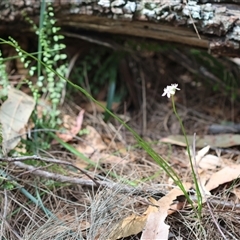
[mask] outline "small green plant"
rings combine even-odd
[[[28,75],[24,81],[19,84],[19,88],[22,83],[26,84],[31,91],[34,99],[38,105],[46,106],[48,107],[42,107],[42,117],[38,118],[37,107],[32,115],[32,118],[36,128],[40,127],[44,125],[47,128],[55,129],[61,122],[59,116],[60,112],[58,108],[60,104],[64,99],[66,81],[48,69],[54,68],[61,75],[65,76],[67,71],[66,54],[62,52],[66,46],[61,42],[64,37],[59,32],[60,28],[56,27],[56,20],[54,15],[53,8],[50,4],[45,5],[45,1],[41,1],[41,13],[39,27],[30,19],[25,15],[25,19],[30,23],[38,37],[38,48],[39,52],[35,61],[24,52],[16,40],[11,37],[9,39],[16,51],[19,59],[23,63],[25,68],[28,69]],[[36,147],[46,149],[50,146],[49,143],[50,141],[44,132],[38,133],[39,137],[35,131],[33,135],[34,139],[34,143],[31,141],[24,141],[29,151],[34,152],[36,151]],[[3,102],[5,99],[6,101],[9,83],[7,74],[5,70],[5,63],[6,59],[3,58],[0,51],[0,83],[1,87],[0,92],[0,98]],[[40,64],[42,60],[49,68],[44,67]],[[37,81],[31,79],[35,74]]]
[[[60,63],[67,58],[66,54],[62,53],[62,51],[66,46],[60,42],[64,37],[58,33],[60,28],[55,26],[56,22],[54,18],[54,14],[53,9],[50,4],[47,9],[47,13],[45,16],[42,29],[41,28],[37,34],[39,34],[40,40],[39,44],[41,44],[43,52],[43,62],[47,64],[51,68],[55,68],[58,73],[62,75],[66,75],[67,67],[66,63]],[[65,87],[65,80],[57,76],[53,73],[47,68],[43,68],[41,76],[40,75],[37,82],[37,86],[41,89],[44,94],[48,95],[48,99],[52,102],[54,108],[56,108],[60,101],[62,96],[62,92]]]
[[[190,52],[192,59],[202,66],[201,67],[198,71],[194,72],[201,77],[202,74],[202,78],[205,83],[206,84],[215,91],[217,91],[222,90],[222,91],[226,96],[230,96],[232,100],[236,100],[236,99],[238,95],[237,90],[239,87],[238,77],[239,71],[233,71],[233,68],[234,64],[228,59],[223,59],[224,61],[223,62],[221,58],[217,58],[213,56],[205,51],[198,50],[193,48]]]
[[[190,151],[190,146],[187,137],[185,129],[181,119],[177,112],[174,99],[174,95],[176,91],[177,90],[181,90],[178,88],[178,84],[170,84],[172,85],[168,86],[164,89],[164,94],[163,92],[162,96],[166,96],[165,95],[172,100],[172,105],[175,116],[176,116],[181,127],[182,132],[184,136],[187,147],[187,151],[190,163],[193,179],[195,185],[197,196],[198,203],[198,207],[199,217],[201,216],[202,206],[202,195],[200,189],[200,188],[196,174],[192,157]]]
[[[0,187],[7,190],[12,190],[16,187],[15,186],[12,181],[7,179],[8,178],[0,177]]]
[[[0,50],[0,87],[1,85],[0,90],[0,98],[1,100],[5,97],[7,96],[7,91],[9,86],[9,82],[8,77],[6,71],[6,67],[4,63],[4,60],[2,56],[2,52]]]
[[[91,95],[95,97],[107,86],[108,90],[106,95],[107,109],[111,110],[113,102],[120,102],[125,97],[126,93],[124,85],[120,85],[118,79],[118,75],[119,63],[126,53],[125,52],[113,51],[106,48],[100,47],[102,48],[96,47],[91,50],[81,62],[77,64],[73,71],[72,75],[72,79],[76,82],[82,87],[88,90]],[[109,116],[105,112],[105,120],[107,121]],[[98,54],[95,54],[97,50]]]
[[[32,20],[27,17],[25,18],[32,26],[38,36],[38,49],[39,51],[38,56],[38,60],[43,62],[47,64],[50,68],[54,68],[61,75],[65,76],[67,72],[67,63],[65,62],[67,55],[61,51],[67,47],[61,42],[65,37],[59,33],[60,28],[56,26],[56,20],[54,14],[53,8],[50,3],[47,6],[45,12],[45,1],[43,1],[41,7],[41,11],[39,27],[34,24]],[[58,107],[63,100],[64,99],[66,82],[65,80],[57,76],[47,68],[42,68],[42,65],[38,62],[37,66],[31,66],[29,69],[29,75],[32,76],[37,72],[38,77],[35,86],[32,85],[30,81],[26,80],[26,82],[31,89],[36,100],[38,100],[41,93],[45,98],[45,100],[51,103],[51,111],[45,112],[45,116],[51,117],[48,119],[49,127],[54,128],[60,123]],[[20,57],[21,61],[25,63],[26,68],[30,66],[31,61],[26,59],[26,57],[20,49],[16,49]]]
[[[72,77],[76,83],[77,83],[82,87],[89,90],[88,91],[94,96],[98,96],[97,95],[101,90],[101,88],[105,85],[108,80],[108,71],[107,71],[110,67],[109,61],[105,59],[107,58],[107,59],[111,58],[112,53],[106,48],[93,47],[83,59],[81,62],[77,63],[72,73]],[[89,79],[89,86],[87,86],[87,79]],[[116,65],[116,62],[111,62],[112,65]],[[96,50],[97,52],[99,54],[96,54]]]

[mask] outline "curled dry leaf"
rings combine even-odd
[[[2,129],[2,135],[3,139],[2,146],[3,152],[6,154],[17,146],[20,141],[21,135],[21,130],[24,129],[30,117],[35,106],[35,102],[33,98],[21,91],[13,88],[10,88],[8,92],[8,98],[2,105],[0,109],[0,121]]]
[[[221,158],[218,157],[214,155],[210,154],[209,154],[205,156],[198,162],[198,166],[202,169],[209,169],[213,170],[216,169],[216,168],[221,166],[222,164]]]
[[[206,170],[207,169],[216,169],[216,168],[221,166],[222,163],[221,158],[211,154],[206,154],[209,152],[210,146],[207,146],[198,151],[195,157],[197,165],[202,169]]]
[[[81,129],[83,120],[84,112],[83,108],[79,113],[76,119],[77,120],[72,121],[71,119],[72,118],[67,115],[64,117],[64,121],[63,125],[66,129],[66,133],[57,133],[57,136],[65,142],[69,142],[70,141],[78,134]]]
[[[199,148],[206,147],[204,146],[209,145],[212,147],[216,147],[223,148],[235,146],[240,145],[240,134],[222,134],[218,135],[212,135],[196,136],[196,147]],[[186,147],[185,137],[181,135],[172,135],[161,139],[161,142],[173,144],[180,146]],[[192,134],[190,137],[189,135],[187,136],[188,142],[192,143],[193,142],[193,138]]]
[[[160,206],[159,207],[157,212],[151,212],[148,216],[142,235],[141,240],[148,240],[146,239],[157,240],[162,239],[162,240],[166,239],[167,240],[168,239],[169,231],[170,226],[165,224],[164,222],[166,218],[169,213],[173,213],[173,209],[174,207],[177,211],[178,210],[182,207],[183,207],[182,203],[178,203],[173,207],[171,206],[173,202],[177,197],[178,196],[182,195],[183,193],[180,189],[176,188],[172,190],[168,193],[168,194],[157,201],[156,205]],[[188,184],[184,184],[185,186],[185,190],[188,191],[191,186],[191,184],[186,183]],[[171,207],[171,211],[169,211],[170,209]]]
[[[96,151],[100,152],[101,151],[106,149],[107,147],[105,143],[103,141],[100,134],[92,127],[91,126],[87,126],[86,129],[88,133],[88,134],[85,135],[84,140],[84,141],[79,142],[77,146],[76,147],[77,150],[87,156],[89,156],[95,152]]]
[[[196,162],[199,163],[204,156],[209,152],[210,146],[209,145],[205,147],[198,151],[195,157],[196,158]]]
[[[129,163],[129,160],[121,157],[110,154],[104,152],[107,148],[107,144],[103,141],[101,135],[92,127],[87,125],[86,129],[88,133],[84,137],[83,141],[80,141],[76,147],[77,150],[83,154],[88,157],[91,157],[91,160],[98,163],[108,163],[112,165],[112,166],[121,164],[125,164]],[[79,160],[79,164],[82,164],[81,160],[80,162]]]
[[[141,215],[133,214],[127,217],[117,224],[112,232],[109,237],[108,240],[114,240],[119,239],[133,235],[135,235],[142,231],[146,223],[147,218],[150,213],[153,212],[157,212],[158,210],[158,208],[150,205],[145,212]],[[153,204],[157,202],[155,199],[151,198],[150,199],[150,200]]]
[[[238,178],[239,178],[240,174],[240,165],[234,165],[230,167],[226,167],[217,172],[213,174],[212,175],[205,187],[208,191],[210,191],[216,188],[220,185],[225,183],[230,182]]]
[[[172,206],[173,201],[179,196],[183,194],[181,190],[176,188],[176,189],[171,190],[168,194],[157,201],[150,197],[150,202],[154,205],[149,205],[146,211],[140,216],[135,214],[127,217],[117,224],[108,239],[113,240],[122,238],[137,234],[142,231],[143,231],[141,239],[152,239],[150,240],[168,239],[169,230],[169,226],[164,223],[165,220],[168,214],[174,213],[174,209],[177,210],[181,209],[184,205],[182,203],[178,203]],[[192,184],[189,183],[184,184],[186,192],[188,191]]]

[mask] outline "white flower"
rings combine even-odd
[[[170,98],[170,96],[174,95],[176,91],[176,90],[180,90],[178,87],[177,89],[178,85],[179,84],[171,84],[171,86],[166,86],[168,87],[164,88],[164,93],[161,95],[163,96],[167,95],[168,98]]]

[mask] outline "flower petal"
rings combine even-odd
[[[170,96],[175,94],[176,90],[181,90],[178,88],[178,84],[171,84],[171,85],[166,87],[165,89],[164,87],[164,93],[161,95],[163,96],[167,95],[168,98],[170,98]]]

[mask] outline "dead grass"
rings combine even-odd
[[[115,224],[126,217],[134,213],[140,215],[145,211],[148,205],[147,200],[151,195],[157,199],[164,195],[170,187],[163,184],[145,184],[141,187],[138,187],[138,192],[131,191],[127,193],[122,193],[123,184],[119,182],[117,186],[113,189],[106,188],[102,189],[92,189],[87,187],[74,185],[58,188],[51,190],[46,188],[43,183],[42,188],[38,186],[38,191],[45,194],[41,195],[43,205],[49,209],[54,215],[48,217],[40,208],[36,206],[20,193],[19,190],[5,191],[1,191],[1,230],[2,236],[6,239],[39,239],[43,240],[52,239],[106,239],[114,228]],[[223,239],[216,225],[218,225],[227,239],[239,239],[240,209],[236,209],[233,203],[232,209],[214,204],[209,200],[210,209],[206,204],[204,204],[201,221],[197,218],[195,213],[190,209],[185,209],[168,216],[166,223],[170,225],[170,239]],[[35,189],[33,182],[37,183],[41,182],[41,178],[34,178],[33,174],[17,181],[24,183],[24,188],[34,195]],[[222,195],[217,199],[225,202],[226,196]],[[128,239],[141,239],[136,236]],[[210,208],[214,216],[214,220],[211,215]]]

